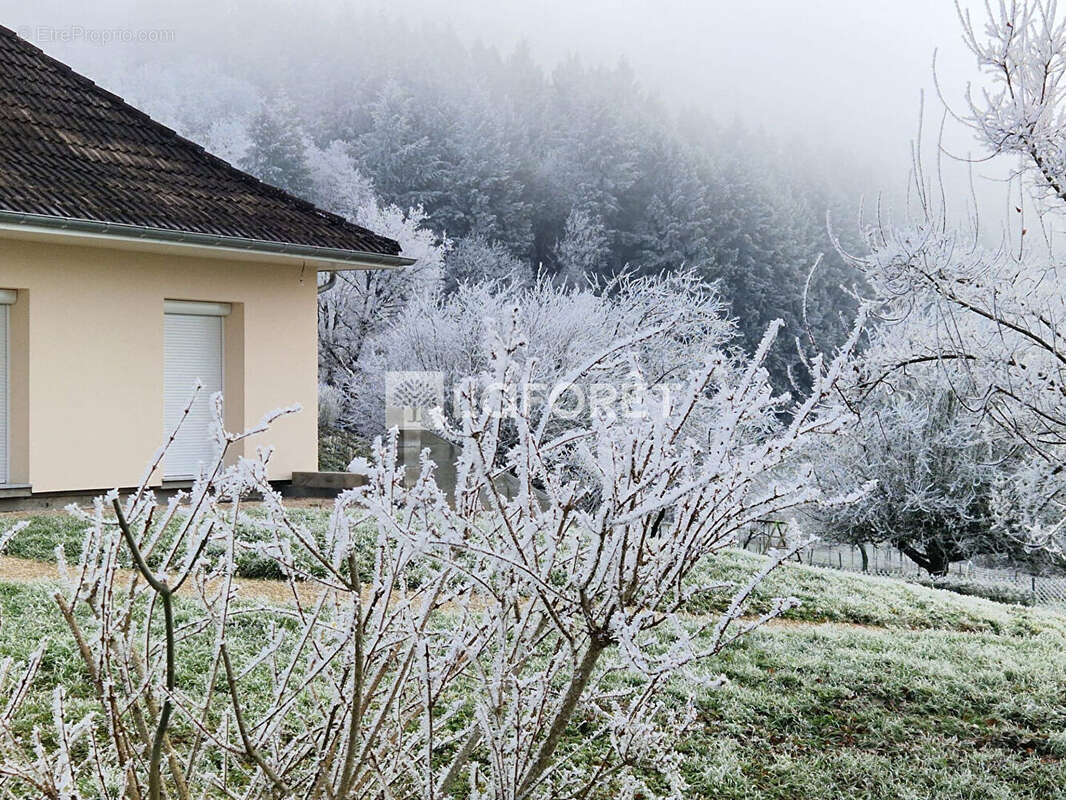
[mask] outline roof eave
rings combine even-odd
[[[219,256],[238,255],[246,258],[259,254],[273,261],[297,261],[327,271],[374,269],[393,269],[412,265],[416,260],[397,255],[359,251],[157,228],[120,223],[0,210],[0,233],[35,234],[46,237],[102,238],[127,245],[141,243],[186,249],[211,251]]]

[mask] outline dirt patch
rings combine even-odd
[[[54,563],[38,561],[7,556],[0,556],[0,582],[18,583],[55,582],[59,580],[58,566]],[[234,579],[238,600],[250,600],[275,605],[291,604],[294,600],[291,586],[283,581],[250,579]],[[320,587],[311,583],[297,587],[301,600],[307,601],[316,597]],[[193,596],[196,590],[188,584],[181,589],[180,594]],[[120,572],[125,579],[132,576],[132,571],[124,570]]]
[[[41,580],[58,580],[57,566],[53,563],[49,563],[17,558],[8,556],[0,556],[0,581],[23,583]]]

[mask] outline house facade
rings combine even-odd
[[[242,430],[276,407],[299,403],[304,411],[279,420],[266,435],[246,441],[245,447],[274,445],[269,477],[284,482],[295,472],[317,470],[317,276],[320,271],[401,267],[407,264],[397,244],[262,183],[218,159],[0,27],[0,496],[19,496],[136,486],[151,456],[183,414],[197,382],[204,385],[153,483],[189,481],[212,456],[210,395],[222,391],[227,429]]]

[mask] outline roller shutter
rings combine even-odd
[[[164,432],[168,437],[179,422],[198,379],[203,385],[194,402],[192,409],[167,453],[164,464],[164,476],[168,479],[185,479],[195,476],[202,467],[214,462],[216,446],[211,435],[213,414],[211,400],[212,395],[223,390],[223,317],[215,314],[168,312],[173,306],[168,300],[168,311],[165,315],[164,370]],[[198,310],[190,305],[189,310]]]

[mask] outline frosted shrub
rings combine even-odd
[[[456,425],[463,446],[454,503],[436,486],[429,461],[414,486],[405,487],[393,436],[376,445],[366,485],[339,496],[326,532],[311,531],[292,517],[266,479],[269,450],[227,466],[227,449],[270,424],[237,435],[221,431],[221,399],[216,397],[219,455],[187,492],[163,503],[146,487],[160,452],[139,489],[125,497],[112,492],[82,511],[88,532],[78,564],[59,563],[63,582],[55,597],[76,643],[95,702],[71,706],[65,688],[55,688],[51,727],[26,733],[19,728],[22,707],[35,688],[46,645],[26,665],[4,664],[0,676],[7,705],[0,719],[0,790],[5,796],[169,798],[439,798],[453,796],[515,800],[600,792],[626,797],[684,796],[675,743],[692,719],[690,709],[664,706],[660,692],[679,670],[706,684],[696,667],[793,603],[785,598],[759,617],[745,616],[746,600],[771,569],[804,543],[800,537],[737,587],[707,580],[699,568],[757,519],[782,515],[816,498],[808,470],[785,464],[802,440],[835,431],[836,421],[820,413],[847,360],[846,351],[827,365],[815,362],[812,394],[797,405],[772,394],[762,364],[774,336],[771,330],[752,360],[736,371],[719,355],[692,366],[683,393],[665,406],[635,404],[558,431],[550,404],[531,416],[507,399],[532,369],[515,316],[493,339],[485,375],[464,383]],[[241,600],[234,564],[247,551],[274,560],[287,583],[291,603],[270,607]],[[569,375],[571,381],[656,340],[663,326],[637,329]],[[684,614],[691,599],[718,594],[722,611],[704,618]],[[579,481],[554,465],[563,450],[585,470]],[[262,632],[252,650],[230,631],[249,623]],[[520,430],[516,443],[499,454],[504,416]],[[787,426],[768,424],[786,404],[794,412]],[[262,509],[250,515],[243,497],[260,494]],[[179,655],[191,649],[201,654],[194,670]],[[701,431],[690,431],[692,418],[707,420]]]

